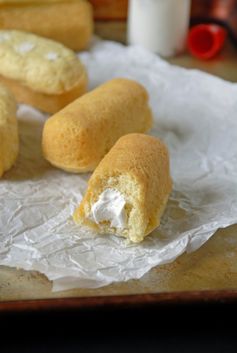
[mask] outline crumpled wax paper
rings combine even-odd
[[[22,104],[18,111],[21,142],[21,153],[15,167],[5,174],[0,183],[0,264],[39,271],[53,281],[53,290],[61,290],[78,287],[94,288],[107,285],[113,282],[139,278],[155,266],[173,261],[184,252],[195,251],[211,237],[218,228],[237,223],[237,85],[195,70],[188,70],[170,65],[156,56],[138,47],[127,47],[111,42],[99,41],[94,43],[90,51],[79,54],[88,69],[91,89],[114,77],[125,77],[135,79],[145,85],[150,95],[150,101],[154,114],[155,123],[151,134],[162,138],[169,147],[171,162],[171,169],[174,186],[160,227],[151,234],[141,245],[128,245],[124,239],[110,235],[98,236],[74,224],[71,215],[85,192],[89,175],[78,175],[68,174],[51,166],[43,159],[40,146],[42,126],[47,117],[38,111]]]

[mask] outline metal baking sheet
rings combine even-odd
[[[135,302],[140,303],[174,302],[200,300],[237,300],[237,225],[221,229],[202,247],[194,253],[181,255],[175,262],[153,269],[140,280],[133,280],[123,283],[118,283],[97,289],[78,289],[61,292],[51,292],[52,284],[42,275],[36,272],[14,269],[0,266],[0,310],[22,310],[28,308],[42,309],[50,306],[61,307],[79,307],[85,304],[89,306],[124,303],[131,304]],[[197,67],[225,78],[237,81],[237,77],[231,74],[236,71],[236,53],[231,49],[227,49],[227,54],[223,54],[213,62],[206,62],[198,63],[187,55],[172,59],[172,63],[187,67]],[[108,25],[104,32],[110,32]]]

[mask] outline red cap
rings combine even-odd
[[[224,44],[226,38],[227,32],[222,26],[214,24],[201,24],[194,26],[190,29],[188,37],[188,47],[192,55],[198,58],[203,59],[209,59],[215,56],[222,48]]]

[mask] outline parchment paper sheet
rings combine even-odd
[[[171,262],[184,252],[195,251],[211,237],[218,228],[237,223],[237,84],[229,83],[210,75],[193,70],[188,70],[172,66],[154,55],[138,47],[126,47],[112,42],[96,41],[89,52],[79,54],[88,69],[91,89],[105,81],[115,77],[126,77],[138,80],[148,89],[156,123],[151,133],[165,141],[169,148],[171,159],[171,168],[174,186],[161,226],[140,245],[127,245],[125,240],[114,236],[97,236],[74,225],[71,215],[84,193],[89,175],[74,175],[65,173],[52,167],[43,159],[40,146],[42,126],[47,117],[31,107],[21,105],[18,112],[21,138],[21,153],[15,167],[0,180],[0,264],[43,272],[53,283],[53,290],[62,290],[77,287],[94,288],[107,285],[112,282],[139,278],[156,265]]]

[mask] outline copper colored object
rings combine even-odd
[[[195,18],[207,18],[212,17],[221,20],[226,21],[230,15],[234,8],[236,4],[236,0],[193,0],[192,3],[192,17]]]
[[[128,0],[90,0],[91,4],[93,5],[94,11],[94,16],[95,20],[104,21],[126,21],[128,8]]]
[[[237,0],[192,0],[192,11],[191,24],[208,23],[215,23],[224,26],[228,31],[231,38],[237,46]]]

